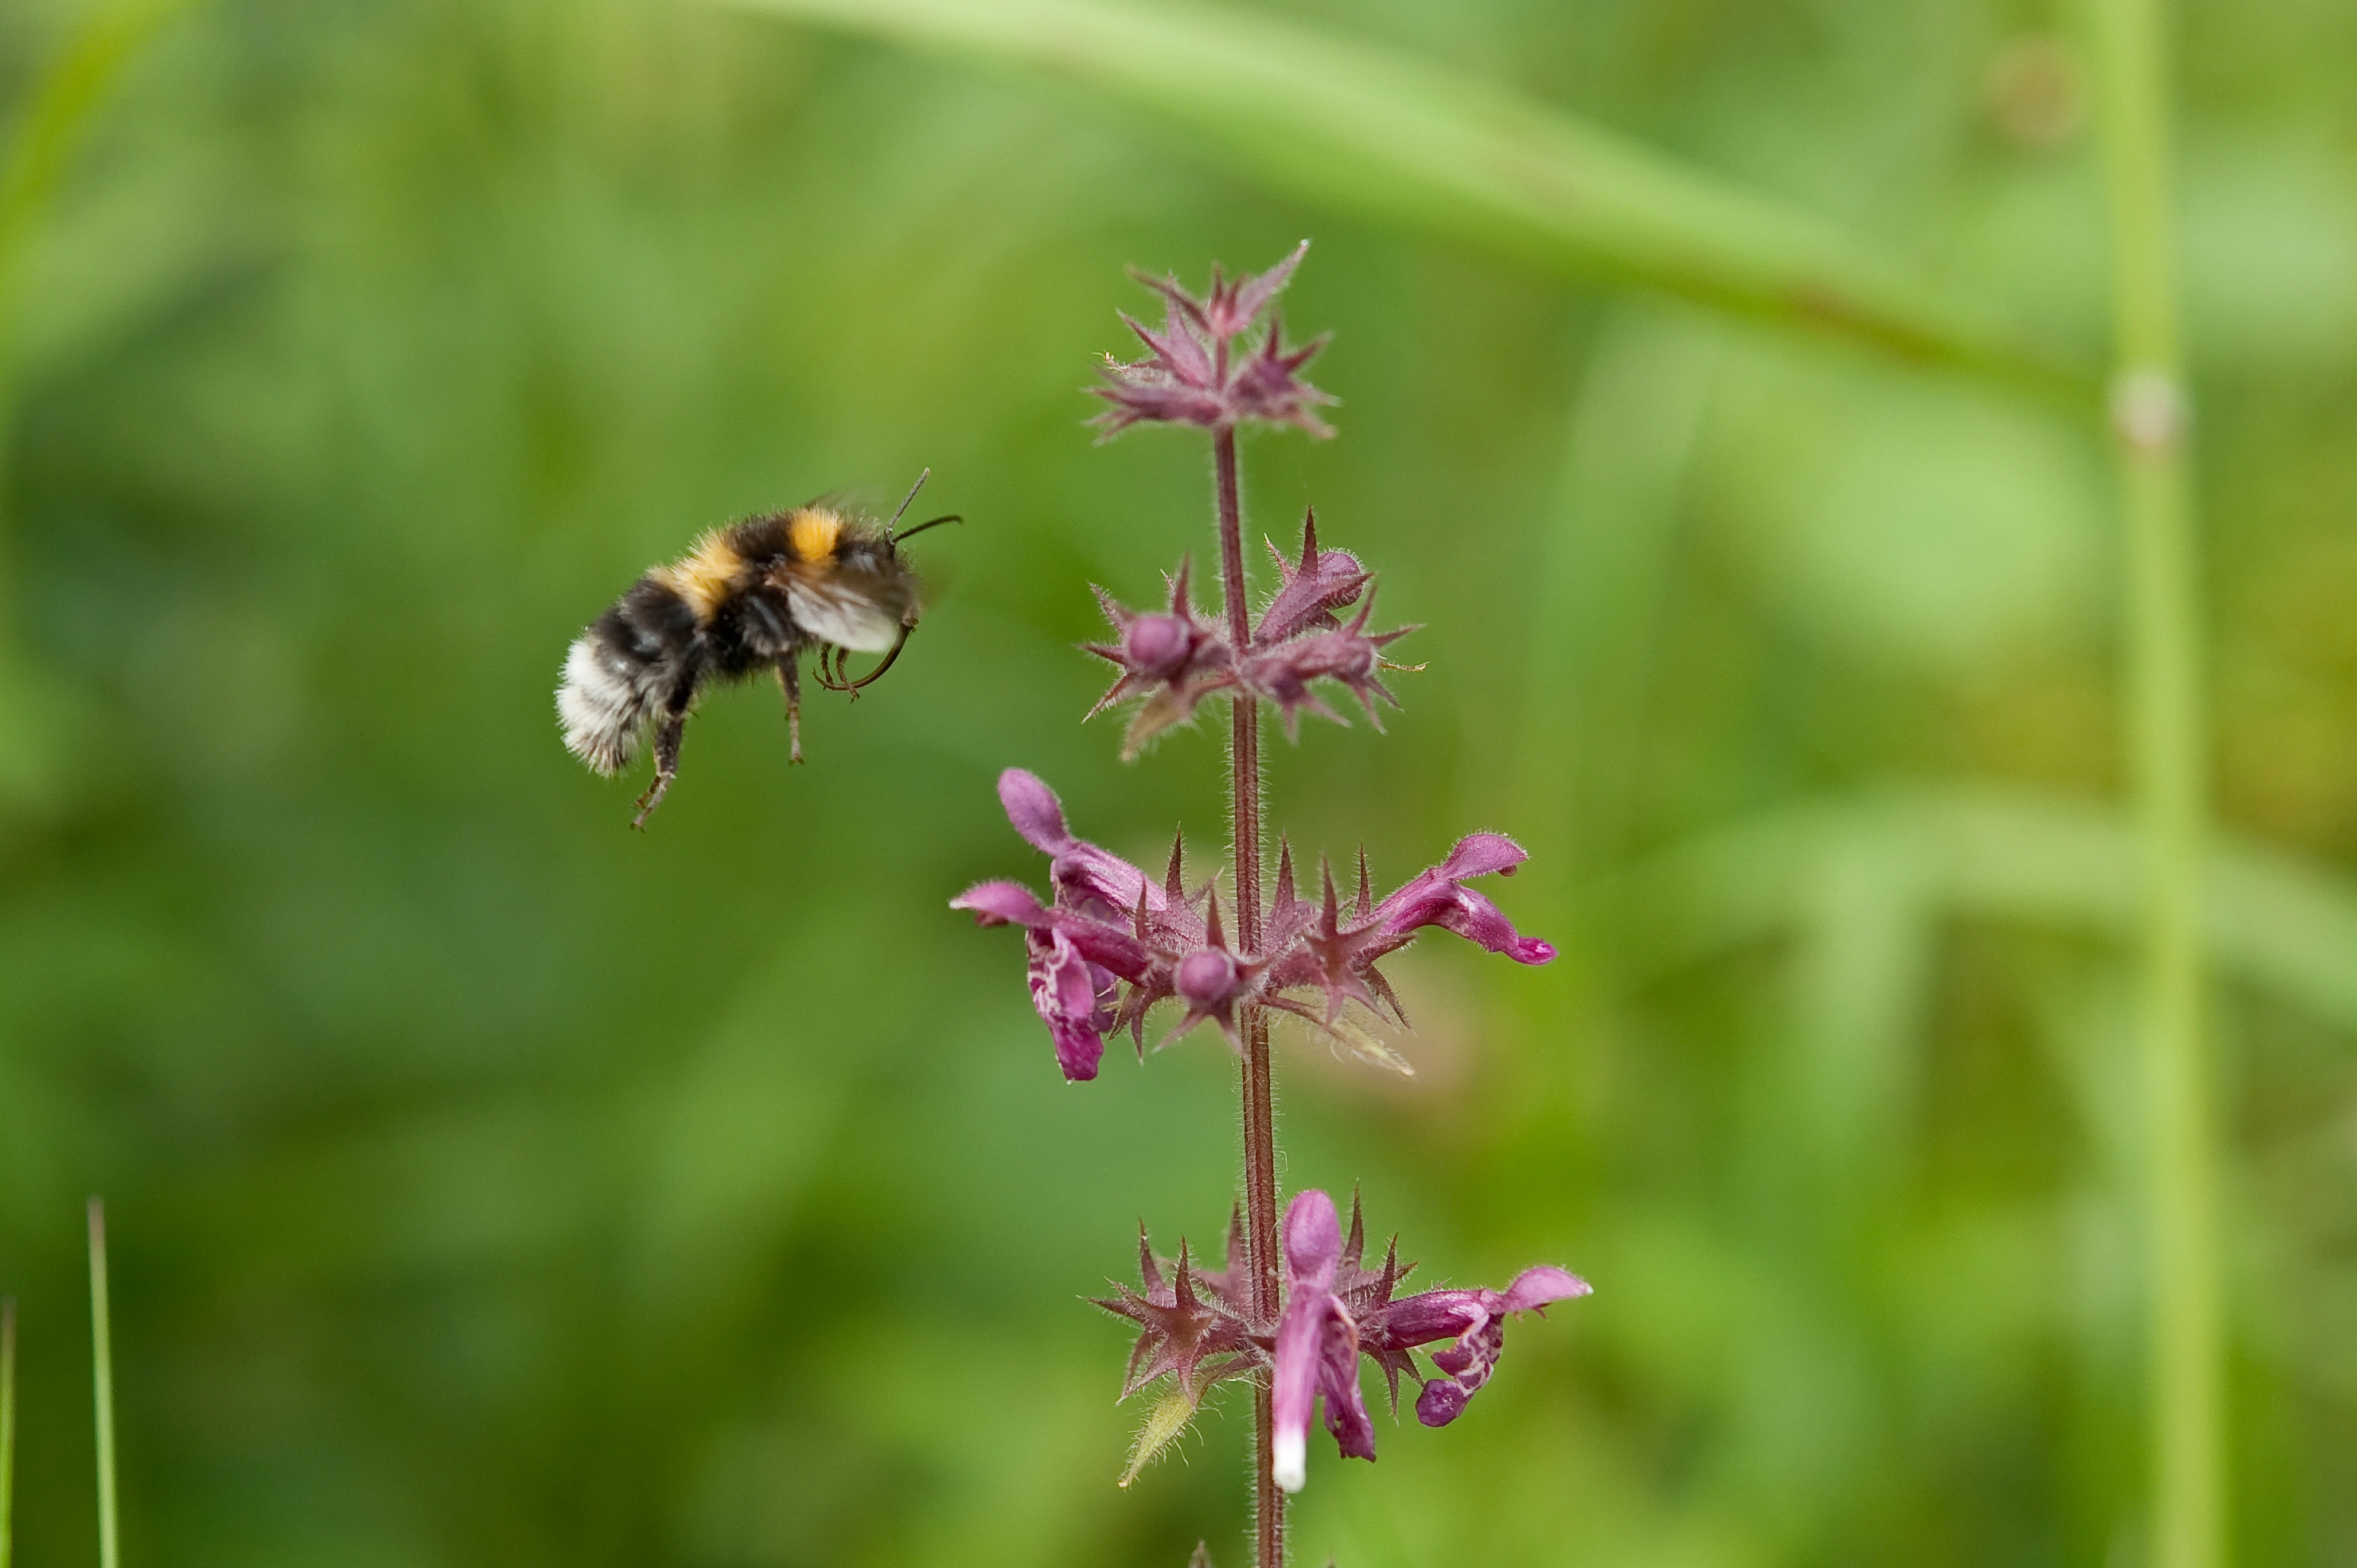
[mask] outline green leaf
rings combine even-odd
[[[1310,201],[1483,245],[1555,272],[1611,274],[1726,308],[1865,339],[1910,357],[1958,364],[2083,400],[2093,383],[2082,371],[2052,362],[1997,320],[1830,222],[1535,102],[1510,88],[1394,50],[1252,13],[1187,5],[1139,5],[1093,0],[723,0],[921,48],[1043,70],[1185,124],[1230,156],[1246,174]]]
[[[1127,1464],[1116,1484],[1126,1488],[1147,1464],[1152,1462],[1187,1430],[1199,1403],[1183,1385],[1175,1382],[1149,1412],[1135,1441]]]

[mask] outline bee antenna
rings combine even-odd
[[[894,528],[911,504],[915,497],[930,477],[930,466],[921,470],[917,479],[887,524],[885,530],[888,544],[894,542]]]
[[[947,523],[963,523],[963,520],[961,514],[949,514],[923,521],[899,533],[894,541],[895,544],[933,527]]]

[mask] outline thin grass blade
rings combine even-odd
[[[14,1298],[0,1298],[0,1568],[8,1568],[13,1560],[13,1495],[16,1414],[16,1307]]]
[[[2093,380],[2019,339],[2005,324],[1836,225],[1488,81],[1384,48],[1271,17],[1206,5],[1117,4],[1111,0],[727,0],[724,2],[930,49],[1023,66],[1079,82],[1181,124],[1229,155],[1246,174],[1312,202],[1473,242],[1556,272],[1615,274],[1729,309],[1865,339],[1910,357],[1960,365],[2086,402]]]
[[[103,1206],[95,1195],[89,1201],[88,1210],[92,1333],[93,1384],[101,1568],[118,1568],[116,1482],[109,1292]]]

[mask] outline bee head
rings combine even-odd
[[[832,577],[839,590],[866,601],[904,627],[913,627],[920,611],[920,585],[913,567],[898,553],[897,541],[888,533],[879,538],[845,538],[835,552]]]
[[[930,476],[930,467],[921,470],[918,479],[884,528],[884,540],[887,550],[896,554],[899,543],[929,529],[946,523],[963,522],[959,514],[947,514],[926,521],[896,533],[898,524]]]

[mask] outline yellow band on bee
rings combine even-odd
[[[662,569],[659,574],[690,606],[700,621],[708,621],[731,591],[745,564],[724,531],[716,530],[700,536],[693,552],[675,566]]]
[[[792,512],[788,521],[788,545],[794,557],[802,563],[814,564],[827,561],[834,554],[845,526],[843,518],[832,510],[821,508],[808,508]]]

